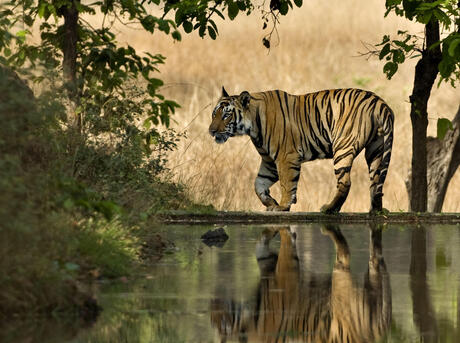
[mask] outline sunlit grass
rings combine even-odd
[[[148,36],[136,31],[125,31],[120,39],[142,50],[164,54],[168,58],[161,74],[166,83],[162,92],[179,102],[183,106],[174,117],[176,129],[187,131],[188,138],[182,141],[180,148],[170,159],[170,165],[177,180],[186,185],[194,199],[213,204],[217,209],[259,210],[263,209],[253,190],[253,183],[261,160],[248,137],[230,139],[225,145],[216,145],[207,132],[212,108],[219,97],[222,84],[232,94],[239,94],[242,90],[253,91],[280,89],[296,94],[331,88],[356,87],[374,91],[388,102],[396,114],[394,146],[390,168],[384,191],[384,206],[392,211],[407,210],[407,198],[405,182],[411,159],[411,125],[409,115],[410,106],[408,98],[412,90],[415,60],[408,60],[390,81],[382,73],[383,62],[374,57],[368,58],[358,55],[366,50],[362,43],[379,43],[384,34],[396,34],[398,29],[407,29],[414,33],[421,33],[423,28],[393,16],[384,19],[384,4],[380,1],[352,1],[342,2],[337,0],[325,2],[305,2],[302,8],[282,19],[279,28],[279,43],[268,52],[262,45],[262,22],[257,15],[238,18],[233,22],[222,22],[217,40],[201,39],[194,35],[184,35],[182,42],[173,44],[172,39],[158,35]],[[330,160],[310,162],[303,165],[298,192],[298,203],[292,207],[292,211],[317,211],[333,195],[335,184],[332,164]],[[459,90],[444,84],[434,89],[429,105],[429,133],[435,135],[436,121],[439,116],[452,118],[460,100]],[[367,211],[369,207],[369,185],[367,168],[363,156],[359,156],[353,165],[351,193],[343,208],[344,211]],[[450,185],[443,208],[445,212],[460,211],[460,173],[456,173]],[[272,193],[279,196],[276,184]]]
[[[275,36],[270,52],[261,44],[265,33],[262,29],[262,21],[256,10],[251,16],[241,15],[233,21],[217,20],[219,35],[215,42],[208,38],[202,39],[195,33],[188,35],[184,33],[182,41],[174,43],[171,38],[158,33],[152,35],[137,29],[121,27],[117,39],[122,43],[131,45],[140,51],[163,54],[167,59],[158,76],[166,82],[161,93],[181,103],[181,107],[174,116],[173,128],[187,132],[187,139],[183,139],[178,150],[170,156],[170,164],[175,180],[185,185],[194,200],[214,205],[217,209],[234,210],[264,210],[253,190],[254,180],[261,160],[248,137],[232,139],[222,146],[216,145],[208,133],[211,111],[221,92],[222,84],[233,95],[245,90],[251,92],[279,89],[295,94],[301,94],[324,89],[354,87],[373,91],[387,101],[396,114],[394,146],[388,175],[384,190],[384,206],[392,211],[406,211],[408,202],[405,183],[411,162],[411,132],[409,96],[412,90],[416,59],[408,59],[391,80],[387,80],[382,71],[384,63],[375,56],[362,56],[368,51],[366,47],[381,42],[384,34],[396,35],[398,30],[407,30],[414,34],[423,34],[423,27],[391,14],[386,19],[384,2],[378,0],[364,1],[355,0],[347,1],[327,1],[309,1],[285,17],[280,18],[278,29],[278,41]],[[316,211],[333,196],[336,185],[331,161],[314,161],[303,165],[298,192],[298,203],[292,207],[292,211]],[[460,92],[443,83],[439,88],[434,87],[429,104],[429,135],[436,135],[436,122],[438,117],[453,118],[460,99]],[[358,156],[353,165],[351,191],[342,211],[367,211],[370,205],[368,171],[363,156]],[[460,212],[460,173],[457,172],[450,184],[443,207],[444,212]],[[278,186],[274,185],[272,193],[279,198]]]

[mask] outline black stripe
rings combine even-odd
[[[334,170],[335,175],[341,174],[342,172],[345,173],[350,172],[351,168],[352,167],[347,166],[349,167],[344,167],[337,169]]]
[[[274,156],[273,157],[274,160],[276,160],[279,153],[280,147],[280,146],[278,143],[277,149]]]
[[[282,104],[281,98],[280,95],[279,90],[274,91],[276,92],[279,102],[282,115],[283,115],[283,120],[284,124],[283,129],[283,133],[285,132],[286,124],[286,119]],[[284,136],[283,137],[284,139]]]
[[[337,163],[346,157],[350,155],[353,155],[353,152],[351,151],[349,151],[335,158],[334,159],[334,163]]]
[[[257,176],[258,177],[262,178],[267,179],[274,183],[278,181],[279,180],[278,176],[275,176],[263,175],[259,173]]]
[[[257,106],[256,113],[256,126],[258,131],[256,139],[255,146],[258,148],[262,147],[263,141],[262,130],[260,116],[259,109]]]
[[[301,129],[302,133],[302,140],[307,143],[308,139],[307,140],[307,136],[305,133],[304,126],[307,125],[307,120],[308,116],[307,111],[307,98],[305,95],[304,100],[304,117],[302,118],[303,117],[299,115],[300,125],[299,125]],[[306,120],[305,121],[305,125],[302,125],[302,119]],[[305,128],[306,130],[306,127]]]
[[[268,154],[271,155],[271,133],[267,131],[267,135],[269,135],[265,138],[267,139],[266,143]]]
[[[325,154],[327,154],[327,150],[326,145],[325,147],[319,138],[314,138],[314,140],[316,144],[320,150],[319,152]]]
[[[298,181],[300,177],[300,173],[296,175],[292,180],[294,182],[298,182]]]
[[[361,102],[364,102],[365,101],[373,95],[373,94],[372,92],[364,91],[365,92],[365,96],[364,96],[362,100],[361,98]]]

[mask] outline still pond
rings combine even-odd
[[[391,225],[385,226],[312,224],[279,226],[227,226],[228,240],[220,246],[206,246],[199,237],[213,227],[203,226],[165,226],[158,228],[157,233],[176,244],[165,251],[164,255],[131,280],[105,282],[98,285],[98,299],[104,309],[95,323],[82,328],[71,323],[43,322],[15,327],[7,335],[10,342],[114,342],[398,342],[460,342],[460,262],[460,225],[431,225],[423,226]]]

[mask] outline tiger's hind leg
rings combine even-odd
[[[279,205],[276,200],[270,196],[269,188],[275,183],[279,180],[278,172],[276,165],[274,161],[268,157],[263,156],[262,159],[258,174],[255,180],[255,191],[260,200],[267,208],[267,210],[271,210]]]
[[[350,173],[352,165],[355,156],[353,148],[349,150],[340,152],[340,154],[334,154],[334,170],[337,180],[337,188],[336,193],[333,199],[330,203],[325,205],[321,207],[321,212],[328,214],[335,213],[339,212],[348,195],[351,186],[351,182]]]
[[[384,141],[383,136],[378,136],[365,148],[365,156],[368,167],[370,178],[370,192],[371,204],[370,213],[376,213],[382,210],[383,185],[386,177],[389,161],[384,161]]]

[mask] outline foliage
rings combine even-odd
[[[187,34],[197,29],[200,38],[208,35],[211,39],[216,40],[218,33],[218,28],[214,18],[217,16],[225,21],[225,13],[230,20],[234,20],[240,13],[251,14],[254,10],[258,10],[262,16],[263,24],[263,30],[267,29],[270,22],[272,23],[272,28],[268,34],[264,37],[262,43],[266,48],[270,48],[270,40],[278,22],[279,15],[287,15],[290,9],[293,9],[293,5],[300,7],[304,1],[300,0],[271,0],[267,9],[264,1],[257,4],[249,0],[192,0],[188,1],[165,1],[164,12],[163,16],[167,15],[170,11],[174,13],[174,21],[177,27],[182,27]],[[159,0],[153,2],[160,4]]]
[[[91,271],[108,277],[116,277],[122,275],[128,275],[132,266],[132,262],[136,260],[139,245],[136,238],[120,221],[116,220],[111,221],[90,219],[80,222],[80,229],[77,234],[76,246],[75,249],[79,256],[80,264],[88,270],[97,267],[96,271]],[[78,269],[81,266],[76,265]]]
[[[112,141],[97,139],[89,134],[84,136],[65,126],[59,118],[65,118],[65,96],[52,88],[35,98],[28,86],[9,70],[0,66],[0,115],[3,121],[0,131],[0,188],[2,192],[0,199],[0,252],[0,319],[7,315],[56,311],[81,312],[92,293],[81,283],[97,276],[114,277],[125,275],[137,260],[137,243],[134,219],[139,224],[140,212],[144,213],[143,221],[163,206],[180,208],[189,204],[180,187],[160,179],[166,169],[165,152],[173,149],[177,141],[172,133],[148,135],[149,130],[141,134],[135,132],[136,123],[127,117],[114,119]]]
[[[140,2],[132,0],[97,1],[89,4],[76,0],[8,0],[0,6],[0,63],[14,68],[28,75],[30,79],[38,82],[58,76],[66,69],[65,60],[74,59],[75,67],[73,78],[67,79],[61,86],[69,91],[69,96],[75,104],[73,111],[81,128],[95,134],[113,129],[106,121],[107,117],[127,115],[141,117],[147,125],[169,124],[171,115],[179,105],[174,101],[165,99],[159,92],[159,88],[163,85],[163,81],[154,76],[160,65],[164,63],[165,57],[159,54],[139,53],[130,45],[122,46],[116,41],[115,26],[122,25],[140,27],[149,33],[162,32],[169,35],[175,40],[181,40],[180,27],[187,33],[197,30],[201,38],[207,35],[215,40],[219,31],[214,17],[234,19],[239,13],[251,14],[254,9],[258,9],[262,16],[264,30],[272,20],[272,30],[263,39],[263,44],[269,49],[271,36],[276,30],[279,15],[286,15],[294,5],[300,7],[303,0],[271,0],[267,9],[264,1],[256,5],[248,0],[239,0],[211,1],[207,0],[173,1],[148,0]],[[122,107],[122,112],[117,104],[122,100],[126,106],[129,94],[126,85],[130,83],[138,83],[139,76],[145,81],[140,93],[150,95],[146,97],[135,97],[129,106]],[[75,30],[76,40],[75,51],[67,51],[70,38],[67,35],[69,30]],[[31,39],[34,28],[39,25],[40,40],[35,43]],[[76,15],[76,27],[69,26],[68,16],[73,13]],[[161,8],[162,16],[153,14],[153,6]],[[98,15],[103,17],[102,21],[95,25],[93,19]],[[173,13],[175,18],[169,19],[169,13]]]
[[[379,59],[387,61],[382,69],[389,79],[398,71],[398,65],[404,63],[407,58],[419,57],[427,49],[432,49],[437,46],[441,46],[442,52],[442,59],[438,66],[442,81],[450,82],[454,87],[456,82],[460,77],[460,31],[454,31],[455,27],[456,21],[460,20],[460,9],[455,1],[451,0],[440,0],[429,2],[421,0],[386,0],[386,17],[391,11],[408,19],[425,25],[432,21],[438,21],[443,31],[448,33],[434,45],[428,47],[424,46],[425,43],[421,37],[411,34],[406,31],[397,31],[398,39],[391,39],[390,35],[385,35],[382,40],[377,46],[381,47],[379,51]]]
[[[449,129],[454,130],[453,125],[451,121],[445,118],[439,118],[437,122],[437,136],[440,140],[444,139],[444,138],[446,134]]]
[[[386,34],[380,44],[379,58],[386,60],[383,70],[389,79],[397,72],[399,64],[404,63],[407,56],[420,57],[415,68],[413,93],[410,97],[411,106],[412,138],[413,136],[411,171],[409,187],[410,211],[426,211],[428,201],[427,196],[429,188],[427,180],[427,131],[428,119],[427,106],[430,96],[432,87],[436,79],[440,75],[439,85],[443,81],[450,82],[453,87],[460,78],[460,2],[449,0],[424,1],[420,0],[386,0],[386,15],[393,11],[397,15],[424,25],[424,33],[422,39],[403,31],[398,31],[398,39],[392,39]],[[444,135],[449,125],[446,125],[447,119],[441,119],[438,123],[438,138]]]
[[[145,83],[145,93],[150,96],[135,104],[146,116],[146,120],[155,125],[161,123],[169,126],[170,116],[179,105],[173,101],[166,100],[158,91],[163,82],[153,76],[165,59],[162,55],[146,53],[141,55],[130,45],[120,46],[116,39],[114,23],[138,23],[148,32],[160,31],[170,35],[176,40],[180,40],[181,36],[173,21],[152,16],[143,2],[133,1],[97,1],[87,6],[79,1],[64,0],[54,1],[10,0],[2,5],[0,16],[0,63],[18,68],[23,67],[30,67],[28,76],[37,82],[41,82],[49,71],[56,73],[62,70],[63,49],[65,37],[63,19],[64,11],[74,6],[78,14],[78,42],[76,48],[76,71],[78,96],[82,99],[75,112],[86,114],[92,118],[96,115],[104,116],[114,111],[118,99],[128,99],[125,87],[126,82],[137,81],[137,77],[142,77]],[[37,44],[27,38],[31,36],[34,24],[39,24],[40,40]],[[99,27],[94,27],[89,22],[91,17],[99,13],[103,13],[103,20]],[[87,123],[89,131],[94,129],[91,119]],[[17,30],[18,25],[25,29]],[[32,69],[40,72],[30,73]]]

